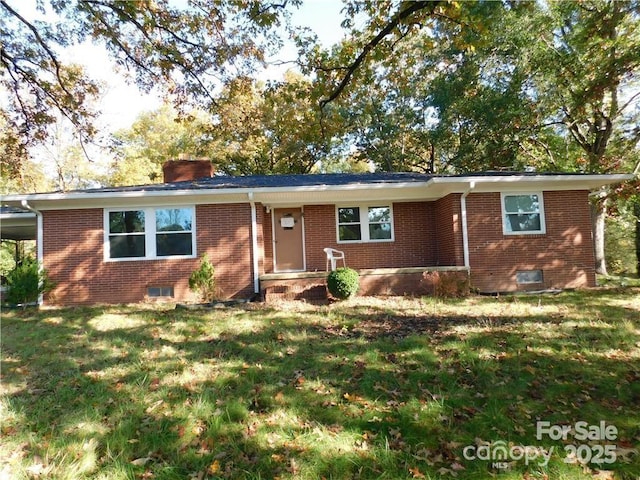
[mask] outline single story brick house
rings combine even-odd
[[[53,305],[142,302],[156,297],[184,301],[194,298],[188,287],[188,277],[206,253],[216,269],[216,279],[224,298],[274,297],[302,298],[326,294],[324,287],[327,265],[325,247],[344,251],[346,265],[361,272],[361,294],[425,294],[433,290],[433,272],[469,277],[471,287],[482,292],[507,292],[531,289],[589,287],[595,285],[594,259],[589,194],[593,189],[631,179],[630,175],[603,175],[491,172],[452,176],[404,173],[285,175],[228,177],[213,174],[209,162],[180,160],[165,163],[165,183],[159,184],[5,196],[2,200],[24,231],[27,216],[35,226],[38,257],[57,286],[43,301]],[[3,238],[11,234],[11,220],[2,221]]]

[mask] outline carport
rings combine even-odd
[[[17,263],[24,256],[24,241],[35,241],[37,237],[37,218],[36,214],[28,210],[19,208],[2,206],[0,209],[0,239],[2,243],[9,243],[13,245],[14,257]]]

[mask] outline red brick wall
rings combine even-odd
[[[491,292],[546,288],[571,288],[595,285],[594,258],[590,212],[587,191],[563,191],[559,192],[543,192],[546,235],[503,235],[501,201],[499,193],[470,194],[467,198],[467,211],[471,276],[471,285],[481,291]],[[545,283],[526,286],[516,284],[516,271],[542,269]]]
[[[274,263],[273,240],[272,213],[271,211],[268,213],[264,212],[263,221],[263,226],[262,224],[264,242],[263,246],[264,250],[264,273],[274,273]]]
[[[189,300],[194,296],[188,287],[188,276],[199,265],[200,259],[174,259],[104,262],[103,209],[43,211],[44,241],[44,265],[56,286],[45,301],[50,304],[71,305],[102,303],[122,303],[139,302],[144,300],[149,286],[173,286],[176,300]],[[250,208],[248,204],[196,206],[197,257],[206,252],[216,268],[216,278],[224,297],[250,297],[253,293],[250,228],[251,224]]]
[[[335,205],[308,205],[304,207],[305,239],[307,271],[322,271],[326,269],[326,256],[322,248],[331,247],[345,252],[347,266],[355,269],[366,268],[408,267],[434,265],[436,260],[435,234],[433,209],[430,202],[393,203],[393,214],[395,241],[346,244],[337,242]]]
[[[437,255],[435,265],[444,266],[463,266],[464,262],[460,200],[460,194],[451,194],[433,202],[434,208],[435,227],[437,235]]]

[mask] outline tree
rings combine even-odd
[[[230,175],[306,173],[323,170],[339,157],[339,143],[340,119],[335,112],[321,112],[317,102],[320,93],[312,82],[298,74],[288,72],[282,81],[265,84],[249,78],[239,78],[229,84],[216,101],[216,106],[212,108],[213,119],[208,132],[210,150],[215,153],[213,161],[219,171]]]
[[[100,85],[89,77],[80,66],[63,64],[58,49],[85,41],[102,42],[125,72],[130,73],[138,86],[147,91],[158,85],[179,104],[196,104],[208,106],[215,102],[214,93],[218,87],[239,74],[245,75],[265,59],[265,52],[279,47],[281,42],[272,29],[286,19],[286,6],[300,4],[299,0],[271,3],[254,0],[190,0],[179,7],[166,0],[117,1],[96,0],[56,1],[38,2],[37,9],[43,20],[27,18],[10,0],[0,0],[0,83],[7,91],[8,100],[0,112],[6,121],[1,139],[7,141],[6,146],[22,150],[47,138],[57,112],[69,120],[76,129],[82,142],[88,141],[95,134],[94,121],[97,113],[91,107],[91,100],[99,95]],[[17,175],[22,166],[13,159],[3,159],[3,172]]]
[[[639,122],[638,111],[630,118],[640,96],[640,92],[637,88],[640,63],[640,38],[638,16],[640,12],[640,4],[636,1],[625,2],[611,1],[594,1],[586,3],[554,2],[539,20],[538,27],[547,26],[545,33],[539,37],[538,48],[531,57],[539,92],[546,92],[539,101],[542,111],[548,112],[548,117],[565,129],[582,152],[573,170],[588,173],[607,173],[623,169],[632,170],[629,153],[635,148],[640,132],[629,132],[628,127]],[[603,191],[599,200],[593,204],[594,229],[596,252],[596,271],[607,274],[604,250],[604,225],[609,191]]]
[[[130,128],[118,131],[112,137],[112,148],[115,158],[108,184],[114,185],[130,185],[150,183],[158,183],[162,181],[162,164],[170,159],[177,159],[182,153],[195,157],[208,157],[212,155],[206,130],[209,126],[210,116],[203,111],[193,110],[186,115],[181,115],[172,105],[166,104],[156,110],[140,114]]]
[[[439,158],[441,168],[455,172],[501,168],[519,169],[529,165],[556,171],[602,173],[633,170],[632,154],[639,140],[638,118],[640,47],[640,2],[596,0],[585,2],[512,3],[480,2],[458,4],[441,2],[387,2],[379,8],[377,3],[353,1],[348,4],[347,13],[366,17],[362,30],[353,28],[349,39],[329,52],[311,48],[307,63],[330,88],[321,105],[357,98],[362,112],[375,111],[369,127],[357,126],[357,134],[367,146],[371,131],[380,127],[397,128],[393,138],[418,137],[418,131],[435,152],[428,157],[431,165]],[[603,248],[603,224],[606,201],[602,201],[594,209],[595,240],[598,272],[606,272]],[[412,108],[428,113],[433,119],[431,126],[421,126]],[[403,162],[386,168],[397,169],[416,168],[416,164],[396,154]],[[380,118],[402,118],[401,122],[380,123]],[[352,27],[356,22],[347,20],[345,24]],[[379,90],[370,86],[384,84]],[[398,110],[398,104],[410,107]],[[603,192],[603,200],[611,193]]]

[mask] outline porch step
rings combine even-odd
[[[324,300],[328,299],[325,279],[324,276],[320,278],[316,277],[306,278],[286,279],[281,279],[261,280],[261,289],[264,300],[267,302],[279,299],[282,300]]]
[[[457,294],[460,289],[468,289],[468,283],[469,273],[467,268],[456,266],[429,267],[359,269],[360,281],[359,295],[432,295],[440,289],[440,293]],[[260,277],[260,288],[265,301],[280,299],[285,300],[323,300],[328,298],[326,283],[327,272],[266,273]]]

